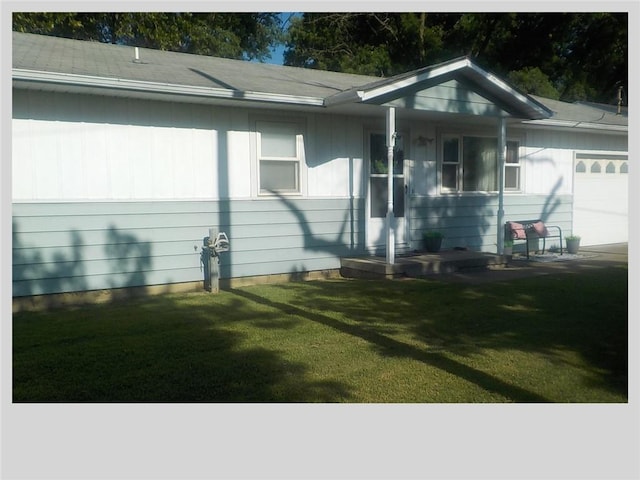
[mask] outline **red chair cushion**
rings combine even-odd
[[[515,222],[508,222],[509,227],[511,231],[511,234],[513,239],[526,239],[526,233],[524,228],[522,224]]]

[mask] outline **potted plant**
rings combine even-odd
[[[426,231],[423,235],[424,244],[427,251],[434,253],[439,251],[441,247],[443,237],[445,236],[441,232],[437,231]]]
[[[581,237],[576,235],[570,235],[566,237],[566,244],[567,252],[571,254],[576,254],[578,251]]]
[[[503,251],[503,255],[506,256],[512,256],[513,252],[513,240],[509,239],[505,239],[504,244]]]

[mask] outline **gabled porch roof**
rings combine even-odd
[[[325,98],[325,106],[329,107],[351,103],[397,106],[409,108],[446,111],[447,106],[454,113],[462,113],[484,115],[498,115],[501,110],[516,118],[534,120],[550,118],[553,112],[530,96],[521,93],[501,79],[479,67],[467,57],[462,57],[453,60],[349,89]],[[448,86],[450,93],[438,87]]]

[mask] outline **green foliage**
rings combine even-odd
[[[270,57],[270,47],[282,41],[281,21],[276,13],[166,13],[148,12],[144,13],[127,12],[123,13],[14,13],[13,18],[13,30],[23,32],[43,34],[85,40],[122,44],[166,50],[239,59],[254,59],[263,60]]]
[[[547,75],[542,72],[538,67],[525,67],[525,68],[517,71],[513,71],[508,74],[508,79],[524,93],[537,95],[548,98],[555,99],[559,99],[560,95],[556,88],[552,84]]]
[[[462,13],[444,14],[375,12],[371,13],[306,13],[294,21],[288,33],[284,64],[304,67],[382,76],[389,76],[460,56],[469,56],[486,68],[502,76],[511,75],[519,86],[532,93],[568,101],[585,100],[615,103],[617,86],[628,86],[627,57],[628,43],[627,13]]]
[[[431,16],[424,13],[306,13],[301,17],[294,19],[288,32],[285,54],[285,64],[296,66],[377,76],[389,76],[423,66],[434,60],[433,53],[442,49],[443,27],[440,23],[431,24]]]

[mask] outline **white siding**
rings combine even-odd
[[[230,108],[78,95],[15,91],[13,129],[13,193],[15,201],[143,200],[177,200],[257,197],[255,143],[252,139],[252,112],[244,108]],[[383,118],[354,117],[329,114],[298,114],[294,116],[305,123],[305,159],[302,178],[304,196],[333,198],[361,197],[365,194],[364,131],[374,126],[383,128]],[[536,195],[570,195],[573,191],[573,155],[575,151],[627,151],[626,136],[530,128],[525,132],[521,127],[508,128],[507,136],[522,138],[522,193]],[[403,130],[411,133],[407,158],[414,161],[411,180],[412,195],[437,195],[437,133],[448,129],[447,124],[422,122],[403,123]],[[282,117],[283,112],[264,110],[260,115]],[[450,124],[451,128],[460,130],[460,125]]]
[[[213,118],[211,107],[150,102],[54,94],[15,92],[14,104],[19,104],[18,111],[13,120],[13,194],[15,201],[126,200],[211,199],[217,196],[218,185],[216,162],[218,151],[217,137],[220,122]],[[234,167],[246,170],[248,163],[246,151],[240,151],[241,161],[232,162]]]
[[[14,95],[15,112],[13,122],[13,195],[15,201],[131,201],[236,198],[255,198],[257,194],[255,144],[252,140],[251,111],[244,109],[64,94],[16,91]],[[302,175],[303,193],[311,197],[358,197],[362,196],[363,154],[363,125],[360,119],[329,115],[297,115],[306,124],[305,159]],[[260,115],[282,116],[282,112],[266,111]]]
[[[101,124],[89,123],[84,123],[83,128],[84,148],[91,153],[89,160],[90,167],[87,172],[86,176],[87,188],[87,199],[94,200],[109,198],[110,194],[110,184],[109,177],[110,163],[107,148],[107,137],[105,133],[106,126]],[[14,154],[13,165],[15,166],[21,163],[26,159]],[[33,199],[40,199],[37,195],[30,197],[14,196],[15,198],[28,200]],[[14,185],[19,184],[21,179],[16,179],[14,174]],[[152,164],[149,158],[149,166]]]
[[[227,138],[230,160],[228,166],[228,177],[235,180],[231,184],[230,196],[233,198],[249,198],[252,196],[251,189],[251,146],[249,138],[249,132],[245,130],[241,131],[239,129],[228,132]],[[210,163],[210,166],[214,164]]]
[[[554,148],[533,148],[525,147],[521,149],[522,179],[522,185],[524,193],[529,194],[571,194],[572,190],[572,175],[573,151]]]
[[[308,186],[308,195],[312,197],[348,197],[352,195],[358,197],[362,195],[363,155],[363,134],[364,130],[361,121],[353,118],[330,115],[313,115],[307,125],[307,130],[309,141],[305,142]]]
[[[627,152],[627,136],[608,134],[600,134],[589,132],[580,132],[572,130],[553,130],[531,129],[524,134],[525,139],[521,149],[523,168],[523,189],[526,194],[553,194],[561,195],[573,193],[573,163],[575,150],[605,151],[609,152],[614,151]]]
[[[411,152],[414,162],[414,169],[411,176],[411,193],[414,195],[437,195],[437,151],[436,130],[433,125],[419,125],[412,129]]]

